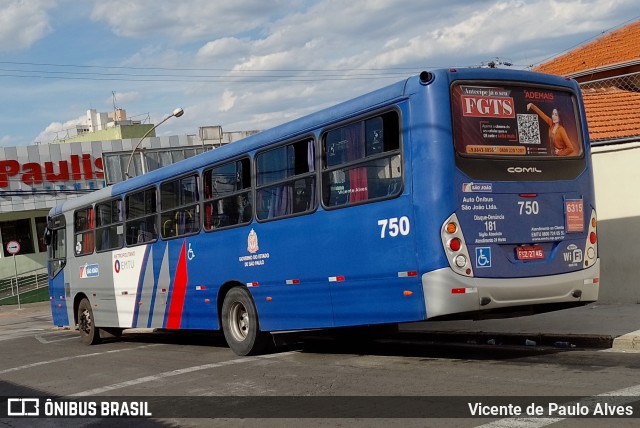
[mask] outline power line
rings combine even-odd
[[[78,68],[116,69],[139,70],[183,71],[210,71],[233,72],[330,72],[341,71],[345,72],[356,71],[378,71],[401,70],[409,71],[416,70],[416,67],[395,67],[373,68],[337,68],[315,69],[249,69],[245,70],[222,68],[183,68],[161,67],[146,67],[124,66],[107,66],[89,65],[67,64],[45,63],[7,61],[0,61],[0,64],[38,66]],[[429,68],[441,68],[439,67],[426,67]]]
[[[389,79],[405,78],[409,74],[415,73],[419,70],[441,68],[436,66],[422,67],[359,68],[296,69],[257,69],[245,70],[218,68],[181,68],[159,67],[106,66],[26,62],[0,61],[0,64],[19,66],[50,67],[78,69],[92,69],[104,71],[85,71],[7,68],[0,68],[0,77],[17,78],[31,78],[73,80],[152,82],[184,82],[205,83],[262,82],[276,80],[280,80],[296,82]],[[224,74],[191,74],[197,72],[219,72]],[[134,73],[113,71],[109,70],[130,70]],[[147,73],[157,71],[170,73]]]
[[[337,81],[364,80],[389,79],[396,79],[401,76],[395,75],[367,76],[322,77],[320,76],[310,76],[307,78],[296,78],[285,76],[270,76],[245,78],[241,77],[213,77],[208,79],[204,78],[187,79],[187,78],[178,79],[158,78],[144,78],[106,77],[102,78],[98,77],[62,76],[30,75],[4,74],[0,74],[0,77],[25,78],[57,79],[64,80],[112,81],[149,82],[175,82],[198,83],[240,83],[249,82],[253,83],[260,82],[266,82],[277,79],[289,82]],[[405,74],[400,77],[405,77]]]

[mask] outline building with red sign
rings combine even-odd
[[[11,251],[6,246],[11,242],[18,242],[20,249],[16,255],[16,266],[19,275],[46,271],[46,246],[44,242],[44,234],[48,212],[56,204],[122,180],[133,148],[139,143],[139,138],[70,142],[14,147],[0,147],[0,240],[2,247],[0,254],[0,279],[14,277],[15,271]],[[202,152],[240,139],[258,131],[223,132],[219,126],[200,128],[199,136],[193,135],[145,138],[141,147],[135,152],[129,173],[134,176],[195,155]]]

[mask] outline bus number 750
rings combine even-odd
[[[533,200],[535,201],[520,201],[518,202],[519,210],[519,214],[521,215],[525,214],[526,215],[537,215],[539,212],[539,206],[538,201]]]
[[[385,238],[387,234],[387,227],[388,229],[388,235],[391,237],[396,237],[400,235],[407,236],[410,232],[410,222],[408,217],[404,216],[398,218],[382,219],[378,220],[378,224],[381,228],[380,238]]]

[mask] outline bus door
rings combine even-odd
[[[57,326],[69,326],[69,316],[67,310],[65,287],[65,280],[64,269],[66,265],[66,223],[63,215],[49,219],[45,237],[48,247],[48,266],[49,288],[50,300],[52,311],[53,323]]]

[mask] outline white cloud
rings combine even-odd
[[[106,22],[115,34],[126,37],[136,37],[162,34],[169,37],[190,40],[213,36],[221,36],[263,28],[275,16],[282,14],[295,7],[295,1],[287,1],[281,0],[266,2],[259,0],[237,0],[233,2],[213,2],[209,0],[197,0],[174,2],[159,2],[155,0],[111,0],[107,2],[96,2],[91,15],[92,20]]]
[[[87,123],[87,118],[85,114],[77,118],[69,120],[63,123],[59,122],[51,122],[34,140],[43,143],[49,143],[55,140],[67,138],[71,136],[75,136],[75,125],[82,125]]]
[[[231,110],[233,107],[238,97],[234,95],[232,91],[229,90],[225,90],[222,95],[220,104],[219,111],[225,112]]]
[[[207,60],[216,60],[219,58],[223,59],[228,56],[241,57],[248,52],[250,46],[246,42],[234,37],[224,37],[209,42],[200,48],[196,54],[196,58],[200,61]]]
[[[48,10],[54,8],[57,2],[46,0],[31,0],[27,1],[17,0],[4,0],[0,6],[0,51],[12,51],[24,49],[29,47],[47,35],[52,31]]]

